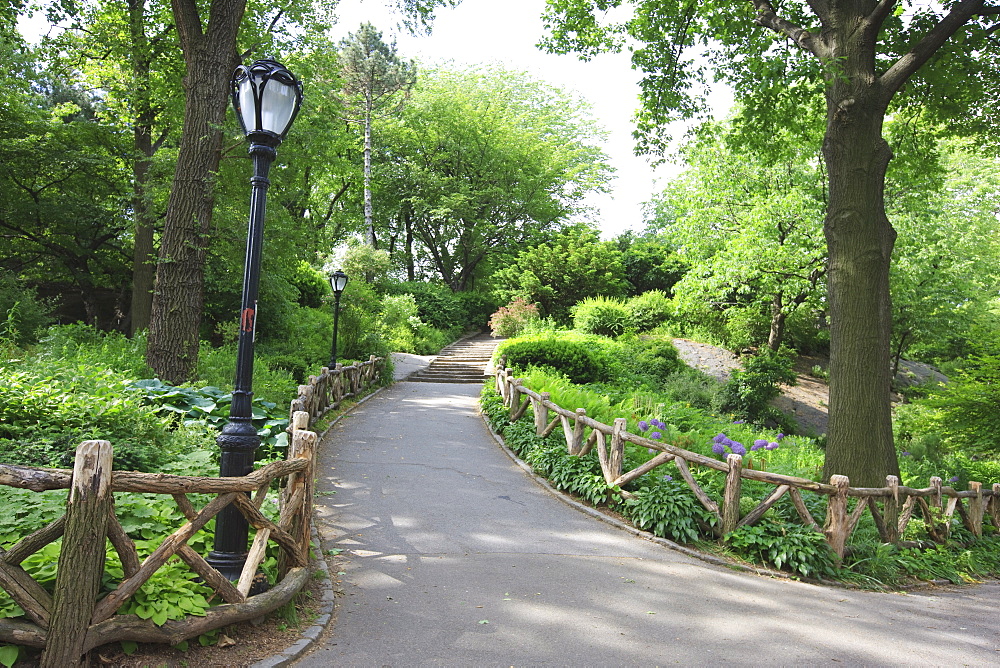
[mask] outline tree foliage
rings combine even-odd
[[[457,291],[468,290],[491,257],[520,247],[568,224],[572,216],[581,209],[585,193],[603,188],[608,170],[603,153],[595,146],[600,135],[584,102],[524,74],[495,69],[441,70],[426,72],[402,116],[385,127],[384,152],[378,168],[389,251],[412,279],[421,275],[435,275]]]
[[[569,230],[551,241],[521,252],[514,261],[493,274],[495,292],[499,298],[509,302],[519,298],[539,305],[544,316],[550,317],[563,325],[571,322],[571,306],[589,297],[623,297],[627,291],[627,285],[623,277],[621,254],[612,242],[599,242],[592,232],[585,230]]]
[[[831,319],[830,423],[825,474],[847,474],[855,484],[874,485],[899,471],[891,430],[888,365],[891,330],[889,268],[896,234],[885,212],[885,179],[892,152],[883,134],[883,122],[890,110],[924,106],[932,117],[962,119],[954,125],[970,130],[993,126],[993,109],[980,104],[998,81],[994,38],[1000,6],[981,0],[928,3],[916,1],[816,0],[773,3],[766,0],[693,2],[689,0],[548,0],[546,17],[552,33],[544,43],[553,51],[589,54],[630,45],[634,65],[645,72],[638,129],[641,146],[657,152],[666,146],[665,122],[677,116],[691,118],[705,108],[704,95],[709,75],[732,86],[745,109],[744,141],[763,146],[773,142],[780,126],[802,141],[823,122],[823,147],[829,186],[824,228],[828,249],[828,294]],[[622,19],[603,20],[608,9],[626,6],[633,10]]]
[[[664,235],[691,268],[674,288],[679,308],[698,319],[717,312],[747,334],[746,338],[730,336],[731,343],[739,347],[765,345],[776,351],[784,341],[787,318],[805,304],[819,309],[825,293],[826,248],[821,231],[826,189],[825,175],[817,157],[793,144],[780,158],[733,145],[724,128],[706,128],[684,153],[689,168],[658,197],[650,227]],[[764,325],[759,333],[747,324],[757,319]]]

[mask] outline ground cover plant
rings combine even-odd
[[[697,545],[744,560],[815,579],[832,579],[873,588],[892,588],[923,581],[971,582],[1000,572],[1000,541],[991,525],[984,527],[984,538],[975,541],[957,517],[952,519],[944,545],[930,541],[932,527],[913,519],[900,545],[882,544],[871,516],[865,513],[849,542],[840,566],[821,534],[803,525],[789,498],[783,497],[756,526],[744,526],[726,536],[721,548],[713,517],[696,499],[672,463],[661,465],[627,485],[631,497],[624,500],[605,483],[594,453],[579,458],[568,455],[562,433],[537,438],[530,418],[509,424],[509,412],[492,387],[486,387],[482,396],[483,413],[512,449],[556,486],[593,504],[613,508],[638,527],[679,542]],[[699,379],[707,388],[695,402],[685,400],[672,383],[674,376],[688,379],[676,386],[691,385],[691,371],[683,368],[646,375],[643,367],[622,361],[640,359],[644,342],[634,335],[611,338],[565,334],[567,340],[586,340],[594,356],[606,362],[599,382],[577,383],[550,360],[538,367],[528,363],[532,344],[542,339],[544,352],[563,335],[551,331],[544,336],[513,339],[500,347],[499,356],[509,347],[521,353],[513,367],[526,386],[537,392],[548,392],[553,402],[570,410],[585,408],[589,417],[609,425],[623,416],[630,432],[721,460],[731,453],[742,455],[745,467],[820,481],[823,475],[822,441],[793,432],[762,407],[789,373],[786,355],[766,355],[726,385],[705,378]],[[983,458],[942,448],[938,439],[901,453],[902,484],[923,488],[935,474],[957,489],[964,489],[968,480],[997,481],[1000,466]],[[770,484],[743,480],[740,514],[746,514],[774,489]],[[720,500],[724,477],[712,470],[692,468],[692,475],[709,495]],[[627,443],[624,470],[635,469],[658,452]],[[826,497],[804,493],[803,499],[814,519],[822,526],[826,512]],[[720,410],[732,405],[734,397],[759,408],[749,412]]]

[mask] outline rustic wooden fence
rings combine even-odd
[[[310,376],[306,384],[298,386],[298,396],[291,404],[290,412],[304,411],[309,414],[311,424],[320,419],[330,411],[338,408],[345,399],[361,395],[379,381],[387,358],[371,355],[368,361],[358,363],[345,367],[338,363],[334,369],[323,367],[319,376]]]
[[[914,514],[922,516],[930,538],[940,543],[948,538],[951,522],[957,512],[966,528],[977,537],[982,537],[984,517],[989,514],[994,528],[1000,527],[1000,482],[987,491],[980,482],[969,482],[969,490],[959,491],[943,484],[940,477],[932,477],[928,488],[919,489],[901,485],[896,476],[887,476],[885,488],[851,488],[847,476],[833,475],[828,484],[801,478],[745,468],[741,455],[731,454],[723,461],[628,432],[626,418],[614,419],[614,425],[607,425],[587,417],[585,409],[568,410],[552,402],[548,393],[536,393],[523,385],[523,379],[514,378],[512,371],[501,366],[495,372],[497,389],[509,409],[512,422],[522,419],[530,406],[533,411],[536,435],[547,436],[561,425],[570,455],[582,456],[596,449],[606,483],[624,497],[631,497],[629,492],[620,488],[659,466],[672,461],[685,482],[699,501],[717,520],[713,529],[719,538],[744,525],[755,525],[783,496],[788,495],[802,523],[822,533],[839,559],[843,558],[848,539],[865,513],[870,514],[883,542],[898,544]],[[714,470],[726,476],[721,500],[713,499],[697,482],[691,472],[692,464]],[[774,490],[745,515],[740,512],[743,479],[774,485]],[[659,452],[644,464],[630,471],[623,471],[625,447],[627,443]],[[815,521],[802,497],[803,492],[827,496],[827,509],[824,527]]]
[[[290,419],[291,443],[287,459],[267,465],[243,477],[211,478],[111,470],[112,446],[106,441],[86,441],[79,446],[73,470],[35,468],[0,464],[0,484],[37,491],[70,489],[65,514],[0,553],[0,586],[23,609],[28,620],[0,619],[0,642],[42,648],[42,667],[79,666],[82,655],[100,645],[120,641],[175,644],[208,631],[262,616],[286,604],[307,583],[317,435],[308,428],[346,398],[360,395],[380,380],[385,359],[373,356],[366,362],[324,370],[299,388]],[[158,624],[132,615],[115,614],[156,571],[176,555],[225,603],[209,608],[204,614]],[[256,532],[244,569],[235,586],[212,567],[186,542],[222,509],[232,503]],[[187,522],[162,541],[141,563],[135,546],[113,510],[115,492],[135,492],[171,495]],[[25,559],[61,537],[62,541],[54,591],[51,595],[20,566]],[[277,544],[279,581],[266,592],[250,596],[251,587],[269,542]],[[115,589],[98,599],[108,540],[120,558],[124,576]],[[259,511],[274,481],[285,480],[280,492],[278,522],[271,521]],[[198,510],[187,495],[208,494],[215,498]]]

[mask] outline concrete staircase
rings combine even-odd
[[[413,382],[463,383],[482,383],[495,348],[503,340],[493,338],[487,333],[461,340],[448,346],[442,350],[429,366],[410,375],[407,380]]]

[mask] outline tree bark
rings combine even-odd
[[[131,47],[132,70],[135,83],[134,89],[136,122],[133,131],[134,156],[133,169],[133,192],[132,203],[135,233],[133,255],[133,275],[129,330],[132,335],[149,327],[155,275],[155,257],[153,216],[148,203],[147,191],[150,162],[155,152],[152,139],[153,125],[156,115],[152,107],[150,84],[151,57],[148,39],[145,32],[145,0],[128,0],[129,28]]]
[[[78,666],[82,655],[86,651],[85,642],[90,620],[103,576],[105,559],[106,527],[113,502],[110,483],[113,453],[111,444],[106,441],[84,441],[77,450],[71,490],[66,510],[66,524],[58,567],[59,573],[55,586],[53,609],[46,646],[39,663],[44,668]]]
[[[146,361],[160,378],[175,384],[191,379],[196,367],[203,296],[204,263],[214,201],[214,175],[218,168],[230,78],[239,60],[236,49],[236,38],[247,0],[211,0],[207,29],[203,31],[201,17],[195,0],[172,0],[173,11],[186,63],[185,90],[185,112],[177,165],[168,203],[157,269]]]
[[[876,487],[889,475],[899,475],[891,428],[889,358],[891,327],[891,304],[889,288],[889,268],[896,234],[886,215],[883,196],[885,172],[893,153],[881,134],[888,96],[884,95],[874,74],[872,46],[858,43],[845,47],[844,76],[834,76],[827,87],[828,118],[823,150],[829,176],[829,205],[824,227],[828,248],[828,293],[831,330],[830,393],[828,440],[823,478],[845,474],[857,487]],[[840,44],[849,44],[853,38],[845,29]]]

